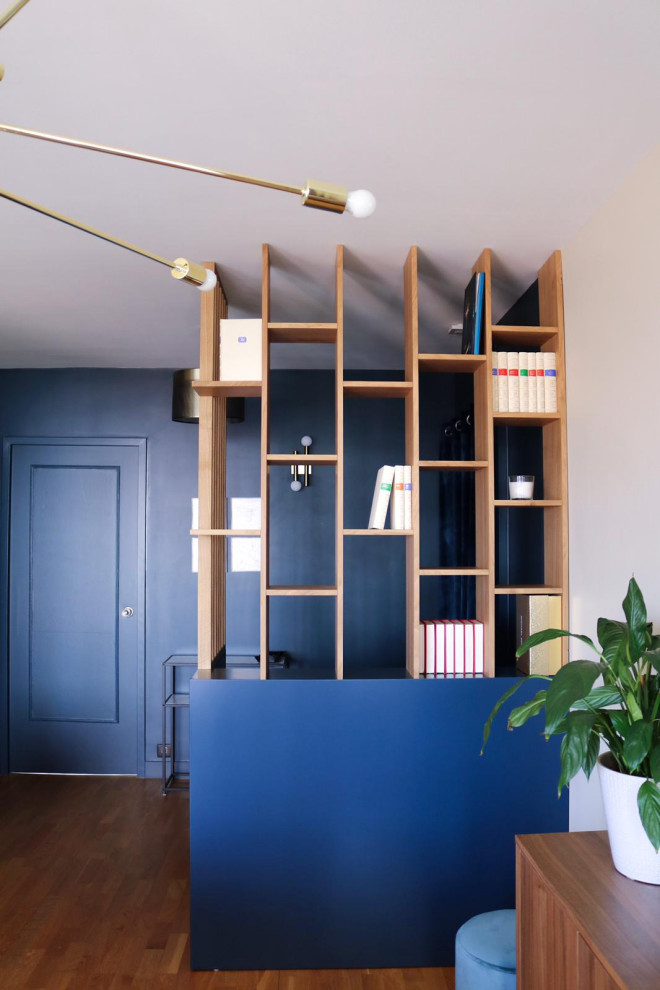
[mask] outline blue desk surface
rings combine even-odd
[[[514,834],[564,831],[568,823],[568,798],[557,799],[558,740],[546,742],[535,724],[509,734],[502,717],[482,758],[479,754],[483,725],[494,702],[512,682],[504,678],[472,680],[259,680],[218,678],[191,680],[191,960],[193,969],[361,968],[453,965],[454,933],[467,918],[482,911],[515,906]],[[536,685],[524,684],[518,698],[531,697]]]

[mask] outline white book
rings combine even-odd
[[[462,623],[464,630],[465,652],[465,674],[474,675],[474,661],[475,651],[474,626],[472,621],[468,620]]]
[[[435,676],[436,670],[435,641],[435,625],[434,621],[424,620],[425,636],[425,672],[427,676]]]
[[[454,628],[454,624],[450,621],[444,619],[443,623],[445,634],[445,673],[452,676],[455,672],[455,651],[454,647],[455,643]]]
[[[537,387],[537,412],[545,412],[545,397],[544,374],[543,352],[537,352],[536,357],[536,367],[537,371],[536,375]]]
[[[425,629],[424,622],[420,622],[419,627],[420,664],[420,676],[425,676],[426,672],[425,643]]]
[[[543,352],[545,412],[557,412],[557,387],[556,354],[553,352]]]
[[[519,390],[520,412],[524,413],[529,411],[529,355],[526,351],[519,354]]]
[[[262,381],[262,321],[258,319],[220,319],[220,381]]]
[[[537,386],[536,382],[537,370],[537,355],[535,351],[528,353],[528,366],[529,388],[528,396],[529,400],[529,412],[533,413],[537,412]]]
[[[394,479],[391,498],[391,528],[394,530],[405,530],[405,504],[404,481],[404,465],[395,465],[394,470]]]
[[[483,676],[484,672],[484,627],[482,622],[477,621],[473,621],[475,650],[474,657],[474,670],[475,676]]]
[[[456,675],[465,675],[465,629],[463,623],[459,621],[452,622],[454,630],[454,671]]]
[[[435,663],[436,675],[440,675],[444,676],[446,672],[445,659],[445,624],[441,621],[434,622],[435,630]]]
[[[380,468],[377,476],[368,528],[371,529],[384,529],[394,477],[394,467],[389,465],[385,465]]]
[[[404,530],[412,530],[412,465],[404,465]]]
[[[518,352],[507,352],[507,359],[508,389],[508,412],[520,412],[519,386],[519,356]]]
[[[492,381],[493,411],[498,413],[499,409],[499,390],[498,377],[497,356],[493,354]]]
[[[502,351],[497,353],[498,381],[498,412],[509,412],[508,387],[508,375],[507,352]]]

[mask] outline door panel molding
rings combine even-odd
[[[7,773],[9,768],[9,630],[8,626],[9,604],[9,560],[11,469],[13,452],[17,447],[38,446],[135,447],[138,451],[138,544],[137,549],[138,581],[136,606],[137,630],[137,681],[136,688],[137,710],[137,769],[139,777],[145,774],[145,715],[146,583],[146,507],[147,439],[143,437],[73,437],[11,436],[3,439],[2,470],[2,487],[0,497],[0,604],[0,679],[0,773]]]

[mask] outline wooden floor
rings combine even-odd
[[[184,793],[161,797],[159,781],[122,778],[34,776],[0,777],[0,990],[117,990],[121,988],[181,988],[238,990],[454,990],[453,969],[287,971],[193,973],[189,971],[188,798]]]

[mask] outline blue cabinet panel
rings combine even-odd
[[[514,734],[497,725],[484,758],[479,756],[482,726],[494,702],[510,683],[508,679],[438,681],[384,680],[254,682],[195,678],[191,683],[191,956],[194,969],[381,967],[452,965],[454,932],[471,914],[514,905],[514,834],[567,829],[568,800],[557,800],[558,746],[546,742],[531,725]],[[530,696],[532,685],[524,685],[520,695]]]

